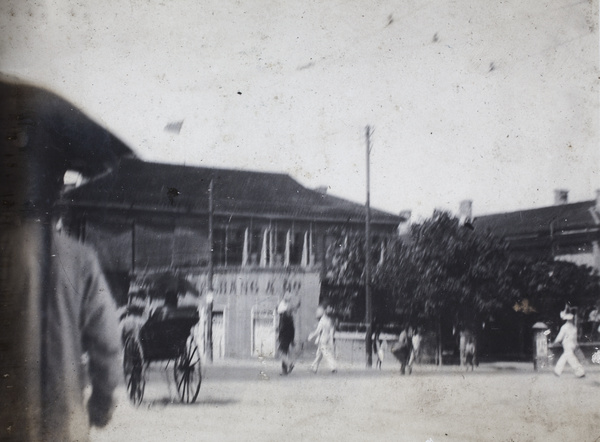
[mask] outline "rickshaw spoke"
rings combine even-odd
[[[192,355],[191,353],[189,360],[190,358],[190,365],[192,365],[191,362],[194,358],[195,354],[196,356],[197,350],[198,350],[196,346],[195,346]],[[195,365],[195,362],[194,363]]]
[[[187,397],[186,402],[189,402],[190,396],[190,391],[189,376],[186,382],[186,391]]]

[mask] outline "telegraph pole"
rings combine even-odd
[[[366,307],[365,311],[366,329],[365,343],[366,359],[366,364],[367,368],[372,368],[372,324],[373,320],[372,309],[371,286],[371,275],[370,220],[370,162],[371,140],[372,131],[370,126],[366,125],[366,212],[365,235],[365,297]]]
[[[213,308],[213,300],[214,296],[213,291],[213,276],[214,272],[213,251],[214,246],[213,233],[213,217],[214,207],[213,196],[214,186],[212,178],[209,185],[208,232],[209,254],[208,279],[207,284],[208,288],[206,301],[207,305],[207,315],[206,348],[208,360],[212,363],[213,359],[212,324]]]

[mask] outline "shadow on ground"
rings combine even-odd
[[[174,406],[190,407],[215,406],[228,406],[237,404],[240,400],[229,398],[217,398],[209,397],[199,398],[195,403],[188,404],[169,397],[164,397],[145,402],[144,405],[148,408]]]

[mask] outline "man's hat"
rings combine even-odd
[[[71,103],[47,90],[26,84],[0,75],[0,130],[2,137],[0,143],[1,156],[0,165],[0,189],[4,199],[4,206],[18,213],[22,210],[28,211],[34,208],[44,211],[57,199],[63,183],[63,176],[68,169],[78,172],[84,177],[90,179],[108,172],[118,164],[120,158],[135,158],[133,151],[109,131],[91,119]]]
[[[280,314],[285,312],[288,310],[289,306],[285,299],[283,299],[279,304],[277,310],[278,314]]]

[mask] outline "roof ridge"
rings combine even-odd
[[[124,158],[131,162],[138,162],[147,165],[162,167],[175,167],[210,170],[217,171],[223,171],[239,173],[276,175],[279,176],[287,177],[299,184],[290,174],[282,172],[277,172],[254,170],[231,168],[209,166],[203,165],[171,163],[166,162],[148,161],[138,158]]]
[[[590,204],[595,204],[595,200],[584,200],[570,203],[550,205],[534,208],[523,209],[519,209],[508,211],[500,212],[496,212],[483,215],[478,215],[474,218],[481,218],[512,214],[526,212],[528,213],[538,211],[553,209],[567,208],[572,208],[575,206]]]
[[[317,220],[324,217],[333,218],[343,221],[351,217],[364,217],[364,206],[356,202],[329,194],[324,194],[303,185],[288,174],[282,173],[251,171],[240,169],[223,169],[201,166],[149,162],[139,159],[127,159],[101,180],[71,190],[68,195],[76,200],[99,204],[111,202],[129,207],[134,205],[145,206],[157,206],[169,205],[199,209],[207,204],[207,183],[214,179],[216,184],[214,194],[215,204],[229,210],[246,212],[256,210],[257,215],[271,213],[288,216],[310,216]],[[395,222],[399,220],[398,215],[374,208],[372,214],[382,222]]]

